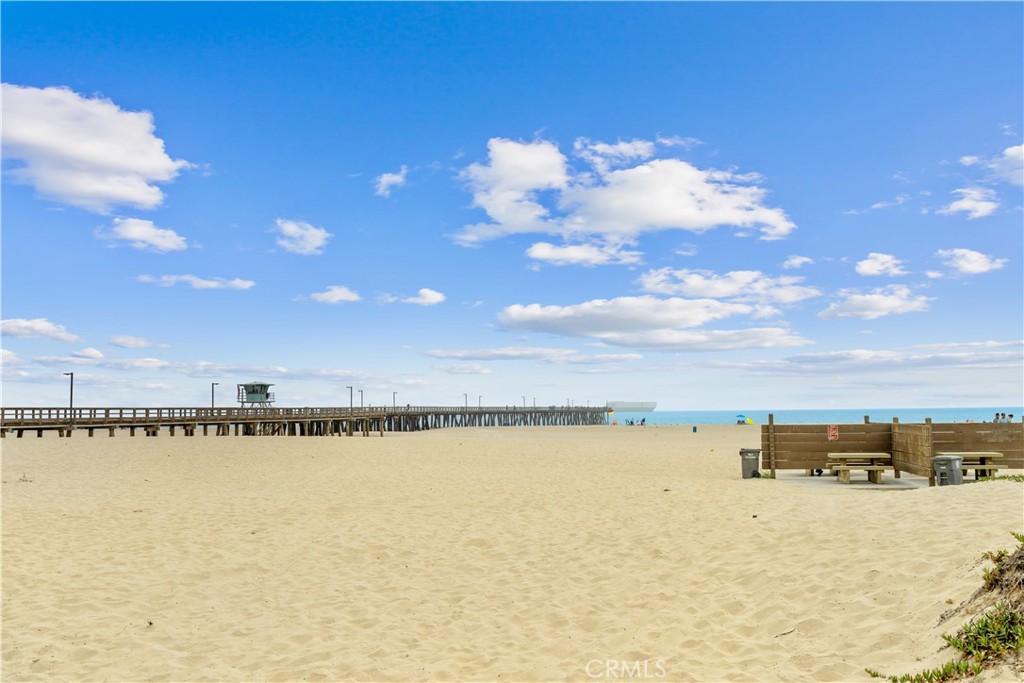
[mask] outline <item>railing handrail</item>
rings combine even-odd
[[[127,421],[160,421],[250,418],[258,417],[269,418],[296,419],[306,417],[370,417],[416,413],[448,414],[511,413],[531,413],[606,412],[606,407],[570,407],[558,406],[536,407],[498,406],[407,406],[255,408],[249,407],[84,407],[0,407],[0,423],[25,422],[50,423],[96,421],[114,422]]]

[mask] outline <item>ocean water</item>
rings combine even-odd
[[[862,423],[867,415],[872,423],[891,422],[895,416],[902,423],[919,423],[928,418],[937,423],[973,422],[991,422],[996,412],[1014,414],[1014,422],[1020,422],[1024,412],[1024,408],[1019,406],[1008,406],[945,408],[869,408],[794,410],[765,410],[747,409],[708,411],[690,411],[616,412],[609,417],[621,425],[632,419],[638,424],[643,418],[649,424],[684,425],[713,424],[736,424],[739,414],[750,418],[757,424],[767,423],[769,413],[773,414],[775,424],[839,424]]]

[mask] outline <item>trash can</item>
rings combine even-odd
[[[758,462],[760,457],[761,449],[750,449],[744,448],[740,450],[742,473],[742,478],[757,478],[761,476],[758,470]]]
[[[962,456],[943,455],[941,456],[933,456],[933,464],[936,482],[938,486],[954,485],[958,485],[962,484],[962,468],[963,460]]]

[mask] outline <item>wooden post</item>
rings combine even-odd
[[[776,440],[774,422],[774,416],[771,412],[768,417],[768,433],[769,437],[768,441],[769,451],[769,460],[773,479],[776,475]]]

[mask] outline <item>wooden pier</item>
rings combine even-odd
[[[599,425],[607,423],[607,408],[561,407],[534,408],[496,407],[462,408],[452,407],[409,407],[332,408],[155,408],[0,408],[0,439],[11,434],[20,439],[27,433],[42,437],[45,431],[56,431],[60,436],[69,437],[75,432],[84,433],[89,437],[104,433],[111,437],[126,430],[130,436],[143,435],[153,437],[165,432],[170,435],[263,436],[346,436],[418,431],[441,428],[467,427]]]

